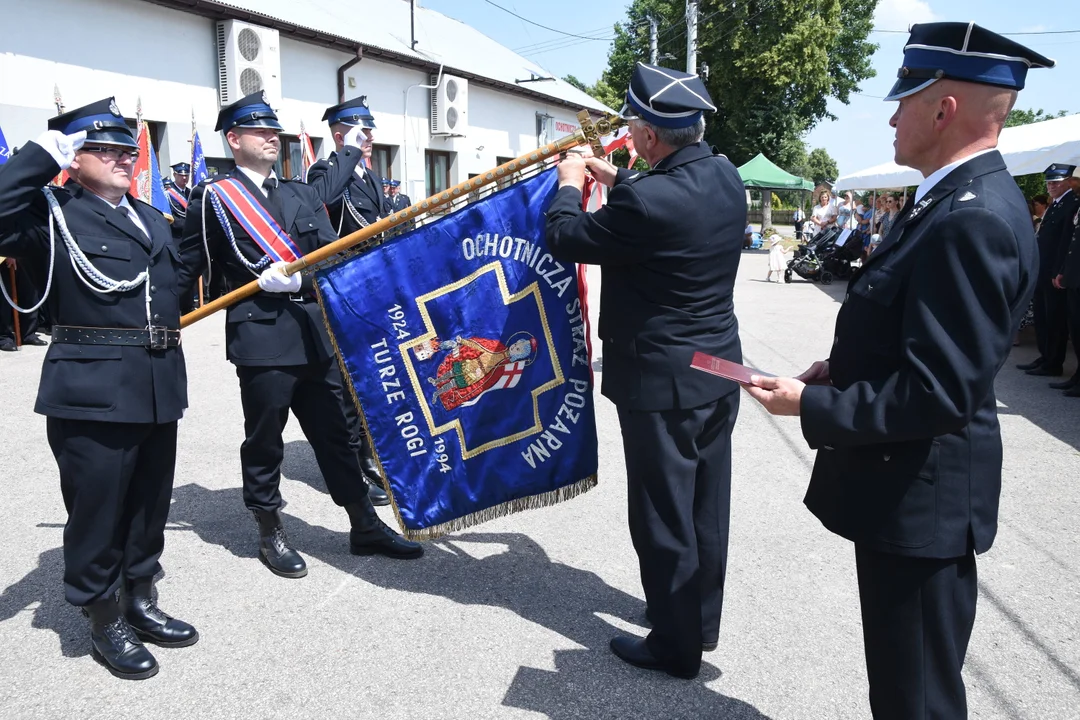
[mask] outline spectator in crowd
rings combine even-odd
[[[880,233],[881,223],[886,211],[885,194],[880,194],[876,196],[873,220],[873,233]]]
[[[793,214],[793,221],[795,232],[795,237],[798,242],[801,242],[804,238],[804,234],[803,230],[806,218],[805,214],[803,212],[801,207],[797,207]]]
[[[900,202],[898,197],[893,194],[887,194],[884,201],[885,212],[881,220],[881,228],[879,233],[882,239],[885,239],[889,234],[900,211]]]
[[[1049,194],[1040,194],[1031,199],[1034,228],[1037,233],[1043,218],[1050,204]]]
[[[750,249],[753,244],[753,230],[752,225],[748,223],[744,231],[744,242],[743,249]]]
[[[839,204],[836,209],[837,213],[836,226],[842,229],[846,229],[851,227],[851,220],[854,210],[853,194],[849,191],[844,193],[844,199],[843,203]]]
[[[812,210],[811,221],[815,227],[815,232],[819,233],[834,224],[836,219],[836,208],[831,202],[831,194],[827,191],[822,191],[819,196],[819,204]]]

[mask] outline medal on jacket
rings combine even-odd
[[[294,262],[304,255],[267,210],[237,178],[225,178],[208,186],[206,192],[238,258],[253,272],[257,272],[273,262]],[[243,228],[264,253],[264,257],[257,263],[253,264],[246,260],[236,244],[230,224],[224,213],[224,207]]]

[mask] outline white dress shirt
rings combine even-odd
[[[273,170],[271,170],[269,176],[262,176],[257,172],[245,167],[237,166],[237,169],[241,171],[244,175],[250,179],[264,197],[267,197],[267,192],[262,183],[269,178],[274,178],[276,185],[278,182],[277,177]]]

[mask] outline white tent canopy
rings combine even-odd
[[[1042,172],[1052,163],[1080,164],[1080,114],[1005,129],[1001,132],[998,149],[1002,154],[1011,175],[1018,176]],[[840,177],[836,183],[837,190],[865,190],[897,188],[918,185],[923,179],[921,174],[913,169],[889,162]]]

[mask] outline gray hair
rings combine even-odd
[[[683,128],[669,128],[659,127],[640,118],[634,121],[650,129],[654,132],[661,143],[677,149],[700,142],[703,138],[705,129],[705,119],[703,114],[694,125]]]

